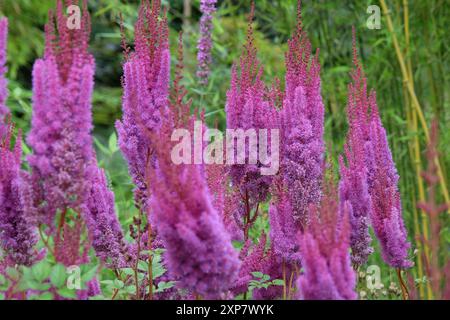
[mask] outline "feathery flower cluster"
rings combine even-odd
[[[155,147],[157,158],[157,168],[154,175],[155,181],[152,185],[152,206],[155,224],[166,249],[166,260],[169,272],[176,279],[181,287],[207,298],[217,298],[229,290],[237,276],[239,268],[239,261],[228,234],[225,229],[220,215],[213,207],[203,170],[200,165],[173,165],[170,156],[170,151],[173,143],[170,142],[170,126],[164,125],[155,143]]]
[[[64,15],[62,2],[58,0],[56,14],[57,37],[55,30],[53,14],[50,12],[50,20],[46,27],[46,42],[44,58],[36,61],[33,70],[33,111],[32,126],[27,140],[33,149],[33,153],[28,159],[33,172],[32,176],[35,195],[34,204],[39,210],[39,222],[45,223],[52,226],[56,212],[69,207],[76,208],[83,202],[86,195],[86,185],[89,180],[88,166],[93,159],[93,150],[91,134],[92,124],[91,99],[94,83],[93,79],[95,66],[93,56],[87,52],[90,29],[90,22],[87,10],[87,2],[84,1],[83,15],[80,29],[69,29],[67,25],[67,19]]]
[[[8,20],[5,18],[0,18],[0,139],[5,135],[7,130],[5,122],[5,117],[9,112],[6,106],[6,101],[8,93],[7,88],[7,81],[5,76],[7,71],[6,64],[6,59],[7,55],[6,52],[7,42],[8,24]]]
[[[373,205],[371,220],[375,233],[379,240],[381,245],[383,259],[392,267],[403,268],[407,268],[413,265],[408,256],[408,251],[410,244],[407,240],[407,234],[402,215],[402,208],[398,184],[399,177],[389,148],[385,129],[383,128],[376,103],[376,98],[374,92],[370,98],[371,113],[370,134],[374,152],[373,165],[373,175],[369,181],[369,190]]]
[[[340,171],[341,179],[339,185],[339,192],[341,211],[347,206],[351,227],[351,233],[350,240],[352,252],[352,263],[358,266],[366,263],[369,255],[373,252],[369,231],[370,217],[372,208],[372,204],[368,188],[367,175],[368,175],[365,163],[365,151],[364,124],[358,122],[358,112],[365,113],[368,108],[366,79],[363,75],[361,66],[357,63],[356,54],[356,46],[354,42],[354,57],[355,67],[351,74],[353,82],[348,87],[348,98],[347,115],[349,126],[349,130],[344,148],[345,148],[344,157],[340,156]],[[344,161],[346,159],[347,166]]]
[[[115,268],[120,268],[126,266],[126,260],[125,256],[127,251],[127,247],[120,224],[116,215],[115,210],[114,194],[108,188],[107,180],[104,171],[96,167],[93,175],[91,187],[88,198],[82,209],[83,218],[86,223],[89,233],[92,245],[96,252],[98,258],[104,263]]]
[[[269,208],[270,228],[270,234],[271,244],[275,256],[286,263],[291,264],[300,265],[300,260],[299,247],[296,239],[298,230],[295,223],[290,202],[288,198],[288,193],[283,187],[282,179],[276,179],[273,186],[273,191],[274,199]]]
[[[166,17],[160,19],[160,1],[153,1],[151,6],[147,0],[140,7],[138,19],[135,28],[135,52],[129,54],[126,50],[127,60],[124,66],[123,86],[124,90],[123,103],[123,116],[122,121],[117,121],[116,126],[119,137],[119,145],[128,163],[129,172],[136,187],[135,191],[136,205],[146,208],[148,199],[148,186],[149,178],[147,169],[154,164],[154,151],[147,136],[147,131],[156,132],[161,125],[162,120],[167,116],[170,72],[170,54],[168,40],[168,26]]]
[[[255,46],[252,23],[254,12],[254,5],[252,5],[252,11],[249,18],[247,36],[247,40],[240,61],[239,68],[234,64],[231,77],[231,86],[227,93],[226,111],[227,117],[227,129],[270,129],[277,128],[277,116],[276,109],[269,102],[267,98],[267,92],[262,77],[263,69],[257,58],[257,50]],[[267,197],[270,185],[272,180],[270,176],[262,176],[260,173],[260,164],[235,164],[230,169],[230,175],[234,184],[239,187],[242,195],[249,200],[251,206],[255,206],[259,202],[264,201]],[[248,147],[245,148],[248,156]]]
[[[197,76],[199,79],[201,84],[205,85],[208,83],[208,79],[210,72],[210,65],[212,62],[211,52],[212,48],[212,27],[213,29],[212,21],[213,15],[216,10],[216,6],[217,0],[200,0],[200,11],[202,12],[202,16],[200,22],[200,38],[197,46],[198,52],[197,56],[198,64]]]
[[[358,219],[353,221],[359,229],[352,229],[354,245],[359,247],[352,247],[359,256],[358,260],[366,257],[370,250],[369,245],[370,241],[364,216],[369,212],[372,225],[376,235],[381,245],[383,258],[389,265],[399,268],[411,267],[412,263],[408,259],[408,250],[411,246],[407,240],[407,235],[402,216],[402,209],[400,195],[398,188],[398,176],[388,143],[385,129],[382,124],[377,105],[375,90],[367,95],[367,82],[356,53],[356,47],[354,43],[354,60],[355,68],[352,73],[353,84],[349,86],[349,93],[348,114],[350,126],[350,133],[348,144],[352,154],[348,151],[347,159],[353,167],[352,171],[358,171],[361,179],[366,175],[366,181],[355,181],[353,187],[347,186],[355,198],[350,201],[351,209],[351,215]],[[366,182],[370,199],[364,191]],[[344,181],[349,172],[344,169]],[[364,168],[360,160],[362,154],[364,161]]]
[[[0,244],[2,249],[6,254],[7,260],[14,264],[30,266],[35,260],[35,251],[33,248],[37,241],[37,237],[33,219],[32,219],[29,200],[29,185],[27,181],[27,174],[21,170],[21,158],[22,154],[21,145],[21,134],[17,136],[14,149],[10,150],[12,130],[12,126],[10,125],[4,139],[0,139]]]
[[[310,209],[310,223],[303,232],[299,235],[300,249],[302,256],[302,265],[304,269],[304,273],[298,278],[299,298],[309,300],[347,300],[356,299],[355,287],[356,281],[355,273],[351,265],[349,249],[350,241],[350,229],[348,213],[348,207],[345,207],[343,212],[340,212],[335,188],[332,182],[328,182],[328,189],[321,202],[320,205],[312,205]]]
[[[311,45],[306,34],[302,29],[300,1],[299,3],[296,32],[293,37],[288,43],[288,52],[286,58],[286,86],[283,107],[280,113],[281,139],[281,169],[285,185],[289,187],[289,198],[295,222],[300,229],[308,223],[308,209],[310,204],[316,204],[320,202],[324,147],[323,137],[324,123],[324,108],[321,95],[320,65],[318,59],[318,51],[315,57],[311,57]]]

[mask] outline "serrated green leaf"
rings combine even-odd
[[[252,275],[257,278],[263,278],[264,274],[261,272],[252,272]]]
[[[118,289],[122,289],[124,286],[124,282],[118,279],[115,279],[113,282],[114,288]]]

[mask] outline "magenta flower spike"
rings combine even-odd
[[[289,200],[296,225],[300,228],[304,227],[308,222],[308,209],[310,205],[319,203],[321,196],[321,187],[324,150],[323,132],[324,128],[324,108],[321,95],[320,67],[318,59],[318,50],[315,56],[311,58],[311,45],[302,27],[300,2],[299,1],[297,24],[295,33],[288,43],[288,52],[286,56],[286,85],[283,106],[280,112],[281,132],[281,171],[284,178],[284,185],[288,186]]]
[[[371,245],[371,237],[369,233],[370,218],[372,209],[372,201],[369,193],[368,178],[368,172],[365,161],[365,147],[368,136],[365,136],[366,125],[360,121],[364,119],[364,114],[368,111],[367,88],[366,79],[363,75],[362,69],[357,60],[355,54],[355,67],[351,74],[352,78],[352,82],[348,87],[348,99],[347,114],[349,125],[349,129],[344,147],[345,149],[344,156],[340,156],[340,169],[341,179],[339,184],[340,210],[344,210],[344,207],[348,207],[351,230],[351,237],[352,263],[357,266],[364,265],[367,261],[368,257],[373,251]]]
[[[396,169],[388,143],[385,129],[382,125],[377,106],[375,92],[372,92],[369,102],[371,107],[370,134],[374,152],[373,161],[373,168],[369,177],[369,191],[371,196],[373,207],[371,219],[375,233],[381,245],[383,258],[390,266],[398,268],[410,268],[413,264],[408,257],[408,251],[411,246],[407,239],[407,234],[402,215],[402,208],[400,194],[398,187],[398,181],[399,177]]]
[[[356,299],[357,296],[355,292],[356,276],[351,264],[349,248],[350,246],[350,229],[348,213],[348,206],[340,214],[336,192],[330,183],[330,190],[323,198],[319,206],[311,206],[310,213],[310,223],[303,232],[299,235],[300,250],[302,257],[302,266],[304,271],[300,276],[297,283],[299,291],[299,298],[307,300],[349,300]]]
[[[6,74],[7,70],[6,64],[7,52],[7,44],[8,24],[8,20],[5,18],[0,18],[0,139],[5,135],[7,130],[6,121],[5,116],[10,113],[6,105],[6,100],[8,95]]]
[[[213,25],[212,23],[213,15],[216,11],[216,6],[217,0],[200,0],[200,10],[202,14],[200,21],[200,38],[197,45],[198,52],[197,55],[198,65],[197,76],[199,80],[202,85],[207,85],[210,72],[210,66],[212,62],[211,49],[212,51],[212,33]]]
[[[239,269],[239,261],[237,253],[232,246],[230,236],[226,231],[220,214],[215,210],[201,165],[176,165],[172,163],[170,153],[173,143],[170,142],[171,125],[165,125],[155,141],[157,164],[154,176],[154,181],[151,185],[152,197],[152,211],[155,225],[166,249],[165,259],[168,271],[178,282],[179,287],[187,289],[191,292],[206,298],[219,298],[228,292],[237,277]]]
[[[108,183],[104,171],[96,167],[93,175],[91,187],[88,198],[82,208],[82,214],[88,230],[91,244],[95,251],[98,258],[104,263],[114,268],[120,268],[126,266],[126,257],[129,251],[128,245],[125,240],[121,226],[115,211],[115,200],[113,192],[108,187]]]
[[[359,201],[359,205],[353,204],[351,210],[356,217],[369,208],[371,224],[381,245],[383,260],[393,267],[400,268],[412,267],[412,263],[408,258],[408,251],[410,244],[407,240],[407,234],[402,215],[402,209],[398,183],[399,178],[388,143],[386,132],[382,124],[377,105],[375,90],[367,95],[367,82],[356,52],[356,45],[354,39],[354,60],[355,68],[352,73],[353,82],[349,87],[349,95],[348,114],[350,125],[349,149],[353,148],[354,157],[361,159],[363,154],[365,170],[360,170],[360,175],[366,175],[368,192],[370,196],[371,210],[368,203],[367,196],[364,191],[365,186],[359,186]],[[368,243],[367,232],[365,231],[357,237],[361,240],[358,244]],[[357,166],[361,169],[362,165],[358,160]],[[365,228],[365,223],[361,225],[361,220],[359,226]],[[363,232],[362,228],[353,232]],[[364,244],[365,249],[369,248]]]
[[[33,264],[37,257],[34,247],[38,240],[35,227],[29,200],[30,190],[27,173],[21,170],[21,158],[22,154],[21,145],[22,138],[20,132],[17,137],[14,149],[10,150],[12,131],[12,126],[10,125],[4,138],[0,139],[0,246],[5,255],[7,264],[12,265],[22,265],[29,266]]]
[[[232,69],[231,82],[230,88],[227,93],[226,111],[227,117],[227,129],[273,129],[278,128],[277,115],[276,110],[267,97],[268,92],[262,79],[263,69],[257,57],[257,50],[255,44],[252,23],[254,12],[254,4],[252,4],[252,10],[249,19],[247,35],[247,42],[244,46],[239,65],[234,65]],[[249,202],[251,207],[262,201],[266,200],[272,180],[272,176],[264,176],[260,174],[260,168],[259,164],[249,164],[247,160],[245,164],[235,164],[230,167],[230,174],[233,184],[240,190],[241,196]],[[246,161],[248,158],[248,142],[246,148]]]
[[[93,160],[93,150],[91,133],[92,127],[91,101],[94,83],[94,72],[95,66],[93,56],[87,51],[90,31],[90,20],[86,1],[84,1],[82,18],[80,29],[69,29],[67,25],[67,18],[63,13],[63,2],[57,1],[56,19],[51,12],[49,22],[46,26],[46,42],[44,58],[36,60],[33,69],[33,112],[31,129],[27,141],[34,151],[28,158],[32,171],[33,186],[35,195],[34,204],[39,210],[39,222],[44,223],[52,227],[56,211],[68,208],[77,208],[84,200],[89,179],[88,167]],[[56,20],[57,34],[55,30],[54,20]]]
[[[167,114],[169,90],[170,70],[170,55],[168,39],[168,26],[166,17],[160,19],[161,7],[160,1],[153,1],[151,5],[146,1],[140,6],[138,20],[135,26],[135,51],[127,55],[127,60],[123,66],[124,70],[123,84],[124,92],[122,105],[123,109],[123,117],[121,121],[117,121],[116,126],[118,132],[120,148],[128,164],[129,172],[135,185],[135,197],[138,206],[146,207],[148,199],[148,185],[149,179],[147,169],[149,165],[154,163],[153,149],[147,136],[147,132],[156,132]]]

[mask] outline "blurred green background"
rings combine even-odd
[[[322,67],[322,93],[326,108],[326,137],[329,155],[335,160],[341,152],[347,128],[345,113],[347,89],[352,61],[352,25],[356,27],[358,46],[370,86],[376,88],[379,107],[400,176],[400,188],[403,200],[404,214],[413,248],[417,248],[415,238],[424,233],[425,217],[415,209],[416,203],[422,196],[418,172],[427,165],[424,157],[425,143],[424,129],[416,121],[392,40],[393,33],[397,37],[401,51],[411,68],[415,91],[428,125],[435,116],[439,119],[441,162],[444,179],[448,185],[450,158],[446,147],[450,144],[449,123],[450,110],[449,93],[449,36],[447,30],[450,23],[449,3],[445,0],[425,1],[387,0],[395,30],[390,31],[386,22],[386,16],[382,15],[381,30],[367,29],[366,22],[370,15],[366,12],[369,5],[381,5],[375,0],[347,0],[343,1],[303,0],[303,24],[308,33],[314,49],[319,48]],[[123,14],[128,42],[132,42],[139,1],[91,0],[89,4],[92,20],[91,50],[96,60],[96,81],[93,106],[96,145],[101,165],[105,167],[112,181],[122,222],[126,224],[134,213],[131,194],[131,186],[125,165],[116,145],[113,122],[121,117],[121,89],[120,84],[122,56],[120,42],[119,13]],[[224,108],[232,63],[239,59],[246,32],[246,16],[250,9],[250,1],[218,0],[219,8],[214,20],[212,73],[208,87],[201,87],[195,78],[196,60],[196,45],[198,37],[199,0],[162,1],[168,9],[171,33],[172,58],[175,65],[175,50],[178,32],[183,29],[186,69],[184,82],[195,107],[205,108],[209,125],[218,121],[221,128],[225,126]],[[34,60],[42,55],[44,40],[43,27],[47,19],[47,10],[54,7],[55,1],[13,0],[0,0],[0,13],[10,18],[10,28],[8,48],[8,72],[10,96],[7,103],[14,113],[14,120],[26,132],[29,127],[32,110],[31,99],[31,72]],[[257,0],[255,18],[257,46],[268,86],[274,77],[284,79],[284,55],[287,41],[295,25],[296,0],[271,1]],[[446,259],[450,241],[447,215],[443,220],[442,259]],[[386,287],[394,276],[393,271],[383,267],[383,277]],[[418,285],[422,280],[415,267],[412,273]],[[373,263],[383,265],[377,253],[371,258]],[[409,28],[409,40],[404,28]],[[439,191],[439,200],[444,199]]]

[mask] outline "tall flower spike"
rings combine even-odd
[[[318,50],[315,56],[311,58],[311,45],[302,27],[300,0],[298,6],[298,19],[295,33],[288,43],[288,52],[286,56],[286,86],[283,107],[280,113],[281,131],[281,171],[283,175],[285,185],[289,187],[289,196],[294,218],[298,227],[304,227],[308,222],[308,209],[311,204],[316,204],[320,202],[324,147],[323,137],[324,119],[324,108],[321,95],[320,65],[318,59]]]
[[[374,150],[372,176],[369,177],[369,191],[371,196],[373,207],[371,219],[375,233],[380,242],[381,246],[383,259],[390,265],[397,268],[407,268],[413,265],[408,256],[408,251],[410,244],[407,240],[407,234],[402,215],[402,208],[398,184],[399,177],[389,148],[385,129],[382,125],[377,106],[375,92],[372,92],[369,101],[371,111],[370,130],[371,142]]]
[[[350,231],[348,212],[348,206],[340,215],[336,191],[332,182],[328,182],[327,191],[322,200],[320,205],[312,205],[310,208],[310,223],[299,237],[299,241],[302,255],[302,264],[304,271],[300,276],[298,280],[299,298],[307,300],[345,300],[356,299],[355,287],[356,279],[354,270],[351,266],[349,249]]]
[[[372,209],[372,202],[369,194],[367,178],[368,173],[365,164],[364,148],[366,141],[364,134],[364,128],[357,118],[363,116],[368,108],[366,96],[366,83],[361,66],[357,62],[356,53],[355,35],[353,44],[355,59],[355,67],[351,74],[353,82],[348,87],[347,116],[349,125],[349,129],[344,148],[345,148],[344,157],[340,156],[340,166],[341,180],[339,185],[340,209],[342,212],[347,206],[351,227],[351,237],[352,261],[354,265],[359,266],[366,263],[369,255],[374,251],[371,245],[371,238],[369,233],[370,213]],[[354,111],[359,110],[363,112],[359,115]]]
[[[367,175],[367,185],[373,208],[369,211],[371,222],[375,233],[381,245],[383,260],[390,265],[397,268],[404,268],[412,266],[412,262],[408,258],[408,251],[410,244],[407,240],[407,234],[402,215],[402,209],[398,183],[399,178],[388,143],[386,132],[382,124],[377,105],[375,90],[367,95],[367,82],[356,52],[355,35],[354,38],[354,61],[355,67],[352,73],[353,83],[349,87],[348,116],[353,137],[352,145],[364,148],[359,154],[364,153],[365,171]],[[358,209],[352,208],[353,212]]]
[[[178,282],[180,287],[206,298],[217,298],[229,290],[237,276],[239,268],[239,261],[228,234],[225,229],[220,215],[213,207],[203,171],[200,165],[174,165],[170,157],[172,144],[170,141],[171,127],[166,124],[155,142],[157,161],[157,165],[154,177],[156,181],[152,185],[152,206],[155,225],[165,246],[168,271]]]
[[[226,111],[227,117],[227,129],[241,129],[245,130],[252,129],[273,129],[278,128],[276,111],[267,98],[267,91],[264,83],[261,78],[263,73],[263,69],[257,58],[257,50],[255,44],[252,23],[254,12],[254,3],[252,3],[252,10],[249,19],[247,35],[247,42],[244,47],[240,61],[239,66],[234,65],[232,69],[231,82],[230,88],[227,93]],[[272,178],[269,176],[261,176],[260,171],[261,163],[253,164],[249,164],[249,143],[246,143],[246,164],[235,164],[231,166],[230,173],[233,184],[239,188],[241,192],[241,196],[249,201],[251,206],[255,206],[259,202],[264,201],[267,197]],[[258,144],[258,151],[261,146]],[[227,158],[231,155],[227,154]]]
[[[30,210],[28,196],[30,193],[26,173],[21,170],[21,134],[17,136],[14,149],[10,150],[12,131],[12,126],[7,127],[7,132],[5,138],[0,140],[0,246],[6,255],[6,259],[13,265],[17,264],[29,266],[35,261],[36,256],[33,248],[37,241],[36,231]]]
[[[7,53],[6,55],[7,44],[8,24],[8,20],[5,18],[0,18],[0,139],[5,135],[7,130],[5,117],[10,112],[6,106],[6,101],[8,93],[7,88],[6,71],[7,73],[6,61]]]
[[[212,62],[211,52],[212,48],[212,31],[213,27],[212,22],[213,15],[216,10],[216,6],[217,0],[200,0],[200,11],[202,12],[202,16],[200,22],[200,38],[197,46],[198,52],[197,56],[198,64],[197,76],[201,84],[207,85],[210,72],[210,65]]]
[[[34,152],[28,158],[32,171],[33,186],[35,195],[34,204],[39,210],[39,222],[53,226],[54,216],[58,210],[64,210],[69,207],[75,209],[83,202],[86,195],[86,184],[89,179],[88,168],[93,159],[93,150],[91,133],[92,127],[91,101],[94,83],[94,73],[95,65],[93,56],[87,51],[90,29],[90,22],[87,10],[87,1],[83,2],[83,12],[80,29],[69,29],[66,18],[63,13],[63,3],[58,0],[56,14],[56,18],[50,11],[49,20],[46,26],[46,44],[44,57],[36,61],[33,68],[33,112],[31,129],[27,139]]]
[[[118,218],[115,211],[114,200],[114,196],[113,192],[109,190],[107,180],[104,171],[96,167],[91,186],[88,199],[82,209],[83,218],[86,223],[92,245],[95,250],[97,257],[104,263],[115,268],[120,268],[126,266],[126,255],[128,250]]]
[[[135,26],[135,52],[128,53],[128,57],[123,67],[124,71],[123,83],[124,93],[122,105],[123,111],[122,121],[117,121],[116,126],[118,132],[120,148],[128,164],[129,171],[135,186],[135,197],[139,206],[147,207],[147,193],[149,178],[147,172],[148,164],[154,162],[153,148],[146,136],[146,131],[154,132],[158,130],[162,121],[167,115],[168,98],[169,94],[170,64],[170,55],[168,39],[168,26],[166,17],[160,19],[161,9],[161,2],[156,0],[151,3],[145,1],[140,5],[138,20]]]

